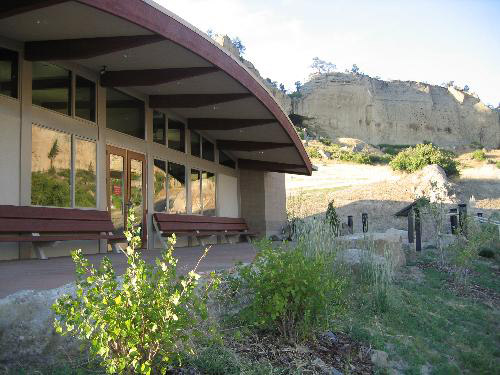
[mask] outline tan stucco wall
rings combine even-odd
[[[229,217],[239,217],[238,194],[238,179],[233,176],[229,176],[225,174],[219,173],[217,183],[218,187],[217,196],[218,205],[219,207],[218,216]]]
[[[241,215],[247,222],[251,230],[257,232],[262,235],[269,236],[275,234],[280,234],[283,226],[286,220],[286,202],[285,175],[281,173],[267,172],[247,170],[240,170]]]

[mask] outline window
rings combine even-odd
[[[209,161],[214,161],[215,159],[215,148],[213,143],[204,138],[202,138],[202,158]]]
[[[96,87],[94,82],[86,79],[77,75],[75,84],[76,88],[75,95],[75,115],[80,118],[94,122],[96,121]]]
[[[160,144],[165,145],[166,145],[165,123],[166,119],[165,114],[162,113],[154,110],[153,115],[153,141]]]
[[[63,207],[96,207],[97,198],[96,181],[96,143],[75,137],[65,133],[45,128],[37,125],[32,125],[32,155],[31,200],[32,205]],[[74,160],[71,155],[75,155]]]
[[[97,176],[96,175],[96,143],[91,141],[84,140],[79,138],[75,138],[75,168],[74,166],[75,174],[75,207],[89,208],[96,207],[97,200],[96,191]]]
[[[203,172],[193,169],[191,171],[191,198],[192,204],[191,208],[192,214],[202,214],[208,216],[216,216],[216,179],[214,173],[203,171]]]
[[[145,138],[145,117],[144,119],[145,109],[144,102],[114,89],[107,89],[106,111],[107,127],[108,128],[121,132],[128,135],[143,139]]]
[[[201,155],[201,136],[197,133],[193,131],[190,132],[191,146],[191,155],[198,157],[202,156]]]
[[[168,212],[174,214],[179,214],[186,213],[186,201],[185,166],[170,162],[168,164],[168,182],[167,186],[168,208]]]
[[[14,98],[18,98],[18,54],[17,52],[2,48],[0,48],[0,94],[6,95]]]
[[[154,204],[154,212],[162,212],[166,211],[166,198],[167,194],[166,187],[166,181],[167,177],[166,168],[166,161],[158,160],[154,159],[154,196],[153,200]]]
[[[192,169],[191,172],[191,214],[202,214],[201,187],[201,172],[197,170]]]
[[[180,122],[169,119],[168,122],[168,147],[178,151],[185,152],[185,131],[184,124]]]
[[[59,112],[66,115],[71,115],[71,72],[55,65],[42,62],[33,62],[32,69],[32,103],[39,106]]]
[[[202,205],[203,215],[208,216],[216,216],[216,181],[214,173],[208,172],[203,171],[202,176]]]
[[[229,157],[228,155],[223,152],[219,150],[219,164],[235,169],[236,168],[236,164],[234,160]]]

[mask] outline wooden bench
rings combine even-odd
[[[174,232],[177,236],[186,236],[189,238],[197,238],[200,243],[204,246],[204,239],[215,236],[219,236],[227,238],[244,236],[248,241],[257,234],[250,231],[244,219],[240,218],[216,217],[209,216],[156,213],[153,216],[153,225],[156,233],[162,245],[166,248],[167,245],[162,237],[173,235]]]
[[[118,243],[126,241],[124,235],[117,235],[113,234],[114,229],[109,211],[74,209],[22,206],[0,205],[0,242],[32,242],[37,255],[41,259],[47,259],[42,247],[52,246],[60,241],[85,240],[108,240],[115,252],[121,250]]]

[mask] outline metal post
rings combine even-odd
[[[457,214],[457,210],[456,208],[454,209],[450,209],[450,221],[451,233],[453,234],[457,234],[458,222]]]
[[[414,219],[413,210],[410,210],[408,213],[407,220],[408,218],[408,242],[410,243],[414,243]]]
[[[367,233],[368,231],[368,214],[366,213],[362,213],[362,219],[363,233]]]
[[[348,229],[350,234],[353,234],[353,216],[348,216]]]
[[[415,225],[416,243],[415,241],[416,247],[416,251],[421,251],[421,223],[420,212],[418,207],[414,207],[415,219]]]
[[[459,227],[460,233],[463,234],[466,238],[467,234],[467,205],[465,204],[459,204],[458,207],[458,211],[459,219],[458,217]]]

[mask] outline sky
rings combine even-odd
[[[438,84],[451,81],[461,87],[467,85],[487,104],[497,106],[500,102],[500,0],[278,0],[155,0],[202,31],[212,30],[216,33],[240,38],[247,49],[243,57],[252,62],[264,77],[283,83],[288,90],[293,91],[295,81],[305,82],[312,71],[311,66],[313,56],[334,63],[341,72],[355,64],[366,74],[388,80],[409,80]]]

